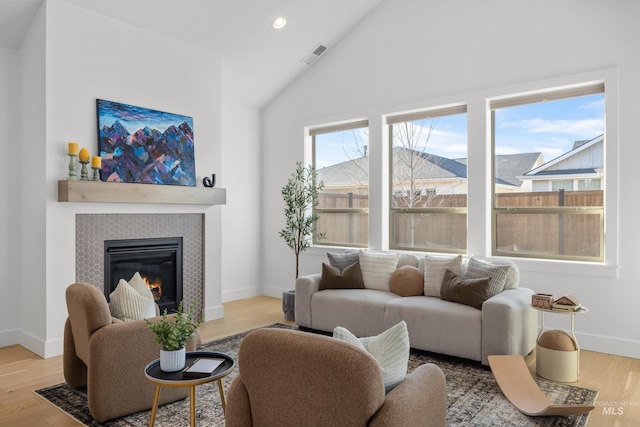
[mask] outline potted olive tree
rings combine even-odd
[[[152,322],[147,319],[144,319],[149,329],[154,333],[154,343],[161,345],[160,356],[160,367],[162,371],[169,372],[175,372],[184,368],[186,360],[186,349],[185,345],[188,340],[194,337],[201,320],[195,316],[195,307],[194,303],[191,304],[187,313],[183,314],[183,301],[181,301],[175,314],[168,316],[166,308],[164,311],[161,319],[157,322]]]
[[[317,232],[316,223],[319,218],[314,209],[319,204],[319,194],[324,186],[323,181],[317,182],[317,174],[311,164],[305,168],[301,162],[297,162],[295,170],[281,192],[285,205],[285,226],[279,233],[289,247],[294,251],[296,270],[295,279],[299,277],[299,254],[309,248],[315,239],[318,240],[324,238],[325,234]],[[283,293],[283,309],[286,320],[294,320],[293,300],[295,295],[294,290]]]

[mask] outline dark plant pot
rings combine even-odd
[[[282,307],[286,321],[295,321],[295,290],[291,290],[283,292],[282,303]]]

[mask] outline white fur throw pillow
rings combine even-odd
[[[156,307],[153,295],[137,272],[131,280],[132,284],[121,278],[116,288],[110,295],[110,301],[109,305],[112,316],[124,321],[131,321],[154,317],[156,314]]]
[[[410,349],[409,337],[406,323],[402,321],[397,324],[386,331],[376,336],[359,338],[344,327],[336,327],[333,332],[333,337],[353,344],[371,354],[378,362],[382,370],[385,392],[387,392],[400,383],[406,378]]]
[[[365,288],[390,291],[390,279],[392,274],[396,269],[399,257],[398,253],[386,252],[379,252],[368,250],[362,250],[360,253],[360,264]]]
[[[461,274],[462,264],[462,255],[450,256],[431,256],[427,255],[425,258],[424,285],[424,293],[426,296],[439,297],[441,296],[440,289],[446,270],[450,270],[457,274]]]

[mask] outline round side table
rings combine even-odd
[[[231,372],[235,364],[233,358],[223,353],[202,351],[186,352],[186,366],[190,366],[197,358],[209,358],[224,359],[224,362],[210,375],[199,378],[183,378],[182,370],[175,372],[165,372],[160,369],[160,361],[157,359],[149,363],[145,368],[145,377],[156,386],[149,426],[154,426],[160,393],[161,386],[178,387],[189,387],[190,391],[190,426],[195,427],[195,386],[211,382],[217,380],[223,411],[226,411],[226,398],[223,386],[222,379]]]
[[[536,348],[536,373],[540,376],[547,379],[563,382],[574,382],[579,380],[579,368],[580,348],[574,330],[575,315],[588,313],[587,307],[581,307],[576,310],[548,309],[544,309],[537,307],[532,307],[541,312],[541,324],[536,342],[538,343],[545,329],[544,322],[545,313],[550,313],[564,315],[570,315],[570,335],[574,342],[576,347],[575,351],[559,351],[545,348],[539,345]]]

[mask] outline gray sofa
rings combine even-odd
[[[500,260],[501,265],[511,265],[510,277],[511,283],[506,289],[483,302],[481,310],[462,304],[424,295],[402,297],[390,291],[374,289],[320,289],[321,273],[298,277],[295,290],[295,321],[303,329],[331,332],[337,326],[345,327],[358,336],[375,336],[403,320],[407,323],[411,347],[418,349],[479,361],[488,366],[488,355],[517,354],[525,356],[533,350],[538,330],[536,312],[531,307],[532,290],[518,287],[519,273],[516,264],[506,260]],[[412,255],[402,254],[397,266],[412,265],[424,271],[424,262]]]

